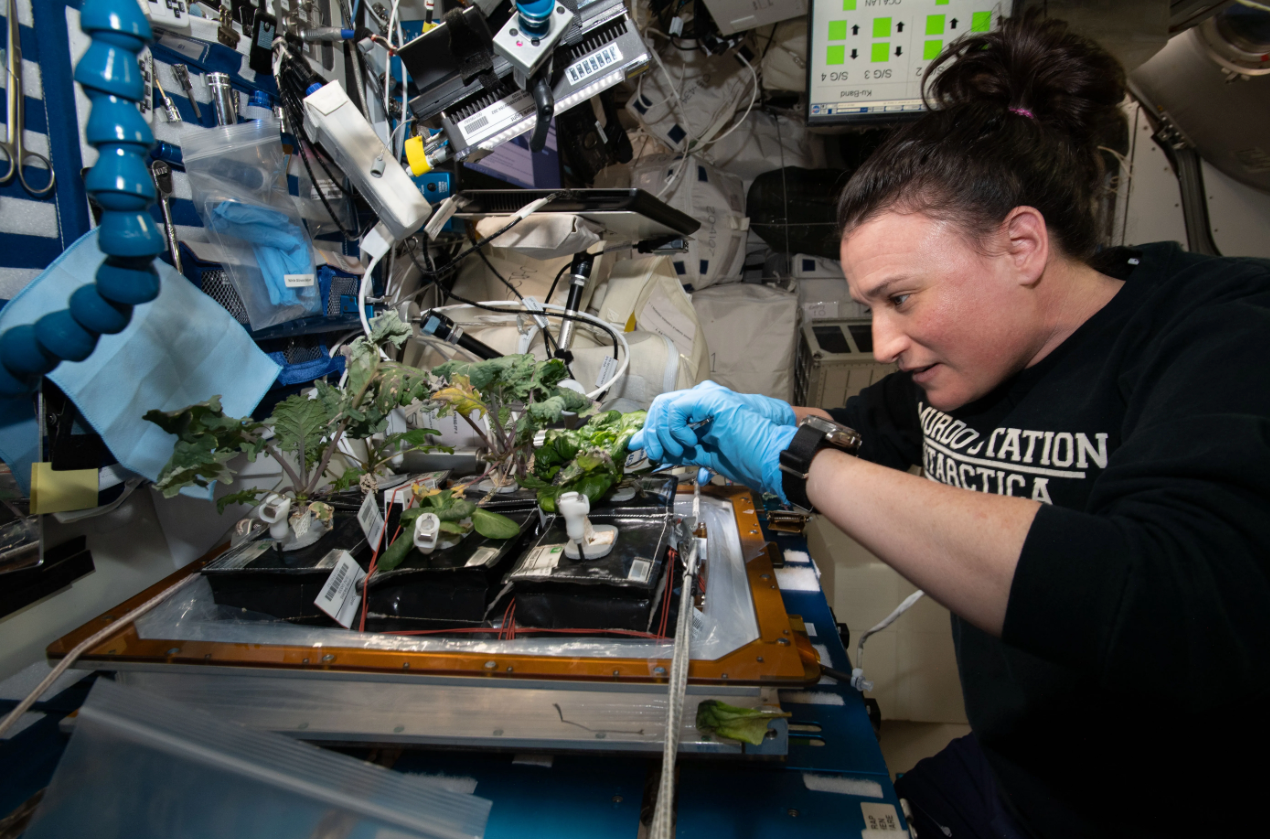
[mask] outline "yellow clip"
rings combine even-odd
[[[424,149],[424,141],[422,136],[416,136],[407,140],[405,144],[406,157],[413,176],[417,177],[430,172],[432,168],[427,159]]]

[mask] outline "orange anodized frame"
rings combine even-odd
[[[455,652],[417,652],[271,644],[254,644],[141,638],[130,624],[80,656],[83,661],[102,663],[161,663],[281,669],[514,678],[657,682],[666,678],[654,672],[655,665],[669,670],[670,647],[664,661],[644,658],[586,658]],[[800,627],[802,622],[787,615],[750,491],[737,487],[707,487],[702,493],[732,503],[759,629],[759,638],[716,660],[691,660],[688,679],[695,684],[751,684],[786,686],[813,684],[820,678],[818,656]],[[51,659],[59,659],[83,640],[183,577],[199,572],[219,551],[192,563],[51,644],[46,650]]]

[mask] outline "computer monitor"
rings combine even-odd
[[[923,110],[921,84],[926,68],[949,43],[968,32],[987,32],[995,26],[1006,4],[1001,0],[893,0],[812,0],[808,29],[808,126],[825,126],[893,121],[914,116]]]

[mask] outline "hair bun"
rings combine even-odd
[[[998,28],[991,32],[965,36],[956,41],[926,70],[928,106],[934,109],[949,110],[965,106],[997,106],[1003,113],[1025,111],[1047,128],[1065,132],[1079,146],[1089,145],[1122,120],[1119,109],[1125,94],[1125,73],[1117,60],[1094,41],[1072,32],[1064,21],[1043,18],[1035,8],[1023,16],[1002,19]]]

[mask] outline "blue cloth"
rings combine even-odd
[[[316,314],[321,308],[321,299],[315,284],[305,288],[287,288],[284,275],[304,274],[315,275],[308,239],[303,230],[292,223],[286,214],[268,208],[231,201],[224,201],[213,209],[206,223],[209,229],[250,243],[263,276],[270,301],[275,306],[301,305]]]
[[[176,439],[140,417],[150,409],[172,411],[220,394],[226,415],[243,417],[252,411],[277,377],[280,368],[261,351],[229,313],[164,262],[155,261],[162,285],[157,300],[135,308],[129,326],[119,335],[103,335],[91,357],[82,362],[63,362],[47,377],[65,392],[123,467],[154,481],[170,456]],[[0,333],[15,325],[32,323],[47,312],[66,308],[71,293],[93,279],[103,256],[97,245],[96,229],[80,238],[0,311]],[[0,408],[0,455],[26,487],[35,453],[36,425],[23,422],[21,399]]]
[[[1012,817],[1000,795],[990,764],[980,748],[973,733],[954,740],[942,751],[918,762],[912,770],[903,774],[895,783],[896,794],[908,801],[912,814],[911,823],[919,836],[943,837],[947,836],[970,839],[1026,839],[1030,834]]]
[[[629,449],[646,449],[649,459],[665,463],[706,467],[750,488],[777,495],[785,502],[778,456],[787,448],[797,430],[794,426],[778,424],[751,410],[737,394],[712,382],[705,382],[690,390],[659,395],[651,407],[644,427],[630,440]],[[698,428],[689,426],[705,423]]]

